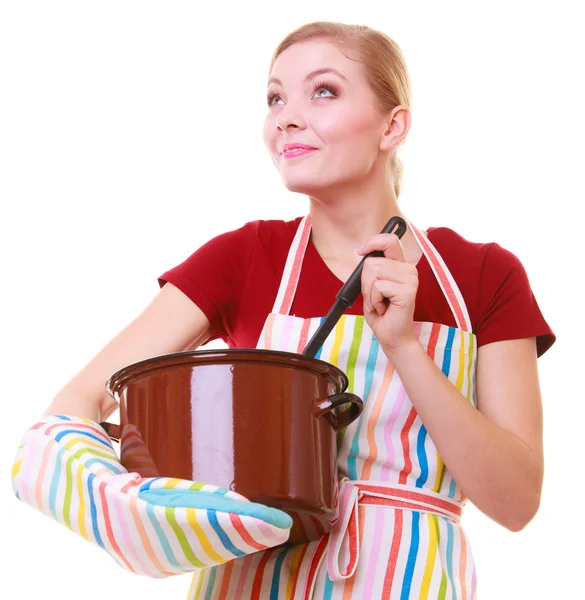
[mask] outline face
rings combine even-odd
[[[348,58],[333,44],[325,40],[296,43],[280,54],[271,72],[267,93],[268,111],[264,127],[264,141],[286,187],[292,191],[313,195],[335,187],[359,183],[381,164],[380,142],[388,126],[387,117],[380,112],[373,92],[367,83],[360,62]]]

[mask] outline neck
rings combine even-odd
[[[356,249],[371,237],[380,232],[392,216],[403,216],[398,206],[397,200],[390,181],[381,188],[368,190],[363,188],[353,193],[346,188],[343,192],[334,192],[335,199],[310,197],[310,214],[312,226],[311,240],[323,260],[344,264],[348,267],[357,265],[362,258],[356,254]],[[401,241],[404,249],[407,261],[412,264],[416,264],[420,258],[421,252],[412,232],[408,229]]]

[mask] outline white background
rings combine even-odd
[[[275,46],[289,31],[306,22],[323,19],[365,24],[384,31],[398,42],[405,55],[413,86],[412,127],[401,154],[406,170],[400,202],[405,213],[421,227],[448,225],[472,241],[497,241],[521,258],[543,313],[558,336],[557,344],[539,361],[545,414],[546,476],[540,513],[521,533],[510,533],[468,505],[463,520],[476,557],[480,600],[506,600],[579,597],[583,588],[583,395],[581,354],[583,295],[582,233],[584,108],[583,77],[584,40],[577,2],[368,2],[220,3],[216,8],[196,2],[25,2],[5,2],[0,10],[1,360],[5,434],[0,438],[1,598],[185,598],[191,576],[154,580],[126,573],[105,553],[15,499],[10,486],[10,468],[20,437],[40,416],[60,388],[150,302],[159,289],[156,278],[215,235],[254,219],[291,218],[306,213],[307,200],[284,189],[261,140],[268,63]]]

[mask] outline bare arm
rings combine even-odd
[[[519,531],[533,518],[539,507],[543,478],[542,406],[538,377],[535,338],[494,342],[479,348],[477,370],[477,391],[478,411],[473,407],[443,374],[420,344],[412,344],[387,353],[400,376],[406,391],[435,444],[447,468],[469,499],[484,513],[512,531]]]
[[[105,383],[114,372],[129,364],[156,356],[196,348],[208,340],[210,325],[206,316],[187,296],[168,281],[145,309],[119,333],[85,366],[61,389],[43,414],[65,414],[102,421],[117,408],[117,404],[105,391]]]

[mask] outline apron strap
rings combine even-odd
[[[302,263],[311,233],[311,225],[310,216],[308,215],[301,220],[290,248],[276,299],[271,313],[288,315],[291,309],[300,276]]]
[[[416,240],[427,259],[451,310],[458,328],[467,332],[472,332],[471,320],[465,302],[458,286],[444,261],[439,253],[427,237],[416,227],[411,222],[407,220],[409,226]]]

